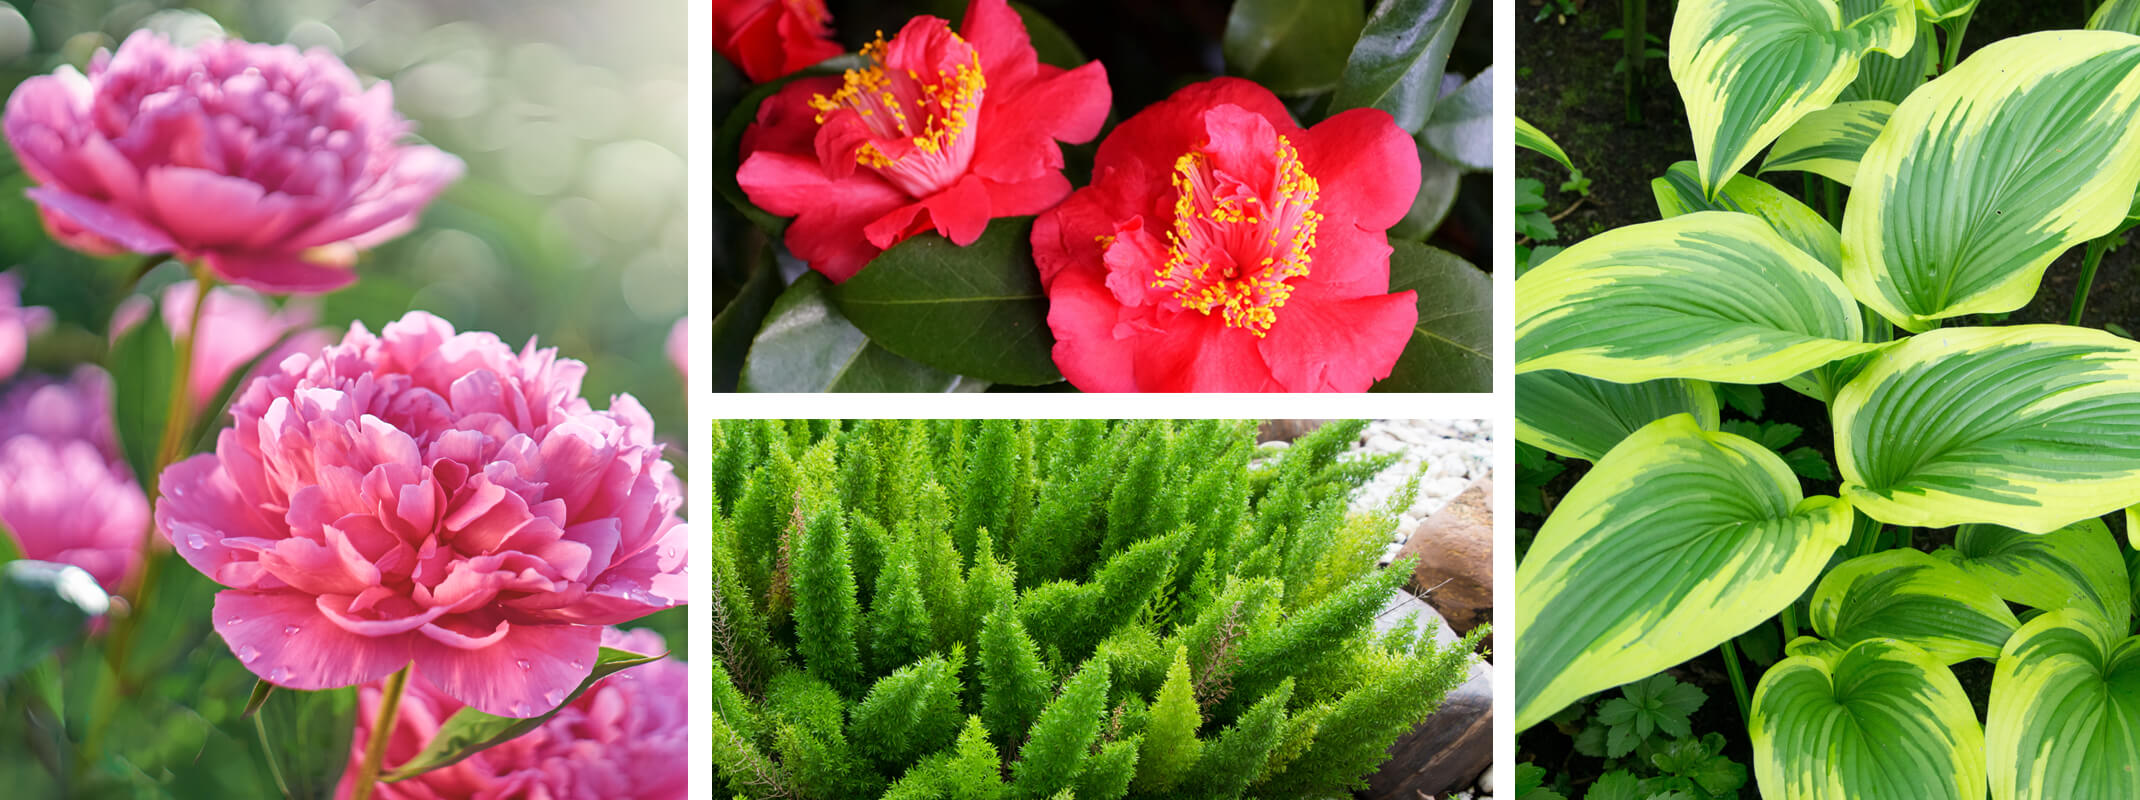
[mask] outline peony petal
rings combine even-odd
[[[1413,291],[1346,299],[1318,296],[1312,287],[1303,287],[1283,309],[1259,347],[1272,375],[1289,391],[1363,392],[1375,381],[1388,376],[1405,347],[1417,318],[1416,295]]]
[[[356,275],[350,264],[309,260],[301,255],[278,255],[251,253],[211,252],[204,257],[205,264],[222,279],[266,293],[322,293],[334,291],[355,282]]]
[[[475,651],[422,640],[413,648],[417,670],[446,694],[488,714],[521,718],[533,717],[558,706],[590,674],[599,654],[601,629],[589,626],[561,625],[513,625],[501,641]]]
[[[1341,112],[1310,129],[1306,136],[1293,139],[1307,170],[1322,186],[1316,209],[1333,222],[1350,218],[1363,229],[1381,232],[1401,221],[1409,211],[1420,187],[1421,175],[1417,146],[1395,123],[1388,113],[1378,109],[1361,108]]]
[[[281,536],[240,496],[214,454],[201,454],[167,466],[160,480],[164,493],[154,509],[157,528],[180,556],[201,573],[221,581],[226,566],[257,561],[257,554],[247,549],[232,549],[225,540],[236,538],[277,539]],[[232,589],[259,588],[255,583],[225,583]],[[257,578],[255,573],[230,573]]]
[[[409,638],[402,636],[376,638],[349,633],[320,616],[311,596],[292,593],[257,593],[233,590],[217,593],[212,614],[215,627],[242,664],[263,679],[280,687],[303,690],[333,689],[383,679],[410,662]]]
[[[160,166],[148,169],[145,174],[146,200],[164,230],[189,249],[202,250],[236,243],[252,232],[272,224],[266,213],[265,190],[250,180],[218,174],[199,168],[179,166]]]
[[[65,222],[116,244],[132,252],[147,254],[170,253],[179,249],[168,235],[121,209],[51,186],[29,188],[25,193],[48,214],[63,217]]]

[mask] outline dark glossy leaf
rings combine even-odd
[[[1420,132],[1421,140],[1441,156],[1462,167],[1477,171],[1491,170],[1493,163],[1493,69],[1489,67],[1434,105],[1431,116]]]
[[[1068,69],[1082,65],[1088,60],[1069,35],[1045,15],[1023,2],[1013,2],[1009,4],[1020,15],[1027,29],[1028,37],[1041,63]]]
[[[599,680],[626,669],[660,660],[668,654],[645,655],[604,647],[589,677],[558,706],[539,716],[521,719],[490,715],[472,708],[463,708],[448,719],[421,752],[383,777],[388,782],[399,781],[456,763],[476,753],[531,731],[545,723],[564,706],[572,703]]]
[[[0,565],[0,684],[44,658],[52,649],[86,635],[88,621],[107,612],[110,600],[89,574],[76,566],[29,560],[16,560]]]
[[[1492,390],[1492,283],[1489,275],[1444,250],[1406,241],[1392,241],[1390,292],[1417,291],[1418,318],[1408,344],[1389,377],[1377,382],[1370,390],[1380,392],[1483,392]]]
[[[1388,232],[1392,238],[1422,242],[1436,231],[1452,209],[1463,175],[1458,168],[1438,156],[1421,142],[1418,149],[1421,165],[1421,185],[1410,212]]]
[[[948,392],[960,382],[958,377],[893,354],[872,342],[824,297],[830,282],[816,272],[807,272],[775,300],[744,361],[738,392]]]
[[[1383,0],[1366,23],[1352,51],[1331,101],[1332,112],[1354,108],[1378,108],[1390,113],[1402,129],[1416,134],[1425,124],[1440,95],[1440,84],[1450,49],[1470,7],[1471,0]]]
[[[942,370],[998,383],[1036,385],[1062,380],[1052,360],[1053,338],[1047,326],[1047,300],[1030,254],[1030,218],[992,219],[984,236],[965,248],[933,233],[915,236],[882,253],[856,276],[826,292],[851,323],[888,351]]]
[[[1298,95],[1326,91],[1337,84],[1364,23],[1364,4],[1343,0],[1235,0],[1221,44],[1229,72],[1257,81],[1278,94]]]
[[[164,325],[160,308],[152,304],[141,323],[128,330],[113,346],[108,362],[114,385],[113,396],[115,428],[125,459],[144,488],[153,486],[156,478],[154,463],[162,438],[169,407],[176,366],[176,354],[171,331]]]
[[[712,371],[712,392],[721,393],[736,392],[745,358],[768,313],[785,288],[768,244],[764,256],[736,296],[717,315],[711,323],[710,356],[693,361]]]
[[[738,184],[736,178],[742,159],[740,151],[742,134],[755,119],[760,105],[791,81],[802,78],[842,74],[846,69],[866,67],[867,63],[859,54],[844,54],[777,80],[757,86],[731,109],[716,133],[711,161],[715,189],[737,210],[770,235],[777,239],[785,229],[788,220],[765,211],[751,203]]]
[[[287,797],[310,799],[331,797],[350,756],[357,704],[355,687],[322,691],[280,691],[272,693],[252,718],[273,777]]]

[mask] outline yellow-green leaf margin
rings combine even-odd
[[[1848,504],[1833,497],[1803,498],[1798,480],[1779,456],[1743,436],[1703,430],[1691,415],[1680,414],[1651,423],[1616,445],[1570,492],[1542,527],[1516,575],[1517,599],[1513,638],[1517,731],[1529,727],[1584,696],[1656,673],[1704,652],[1775,615],[1804,591],[1851,532],[1853,514]]]
[[[1906,330],[1925,331],[1944,319],[1966,314],[2008,312],[2033,299],[2045,270],[2065,249],[2113,231],[2124,220],[2140,181],[2140,36],[2107,31],[2050,31],[2008,38],[1984,47],[1953,70],[1919,89],[1901,104],[1860,162],[1841,230],[1845,250],[1844,278],[1859,300]]]
[[[1846,21],[1834,0],[1682,0],[1678,5],[1669,39],[1668,65],[1684,101],[1704,189],[1712,194],[1766,145],[1808,113],[1827,107],[1856,78],[1860,59],[1871,50],[1902,56],[1915,44],[1918,19],[1912,0],[1888,0],[1872,13]]]
[[[1884,129],[1896,106],[1881,100],[1843,101],[1805,116],[1778,138],[1763,163],[1760,172],[1803,171],[1821,175],[1846,186],[1854,185],[1857,170],[1864,153]]]
[[[1729,212],[1697,212],[1660,221],[1617,228],[1580,242],[1516,280],[1516,373],[1554,368],[1624,384],[1673,377],[1737,383],[1779,382],[1843,357],[1877,348],[1861,341],[1864,325],[1840,278],[1755,216]]]
[[[1870,798],[1911,798],[1915,800],[1980,800],[1985,796],[1984,737],[1968,695],[1945,664],[1908,643],[1890,639],[1870,639],[1838,652],[1831,648],[1793,646],[1793,654],[1765,672],[1754,695],[1749,725],[1754,751],[1754,772],[1762,796],[1768,800],[1866,800]]]
[[[1995,658],[2020,623],[1991,586],[1955,565],[1917,550],[1902,548],[1855,558],[1834,567],[1822,578],[1811,599],[1810,618],[1816,632],[1843,647],[1866,641],[1890,639],[1907,642],[1946,665],[1973,658]]]
[[[2133,638],[2091,609],[2077,608],[2047,613],[2028,622],[2010,639],[1994,672],[1985,728],[1988,769],[1992,797],[1998,800],[2069,800],[2140,797],[2140,693],[2140,638]]]
[[[1878,354],[1838,393],[1832,406],[1836,461],[1843,480],[1841,494],[1866,515],[1889,524],[1934,527],[1987,522],[2039,534],[2118,510],[2140,500],[2140,344],[2100,330],[2053,325],[2027,325],[1995,328],[1942,329],[1914,336]]]

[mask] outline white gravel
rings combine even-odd
[[[1494,445],[1490,420],[1460,419],[1456,420],[1373,420],[1350,450],[1339,458],[1351,460],[1372,454],[1397,453],[1401,458],[1362,488],[1351,504],[1355,513],[1378,509],[1416,473],[1420,476],[1418,495],[1391,532],[1391,541],[1380,560],[1385,566],[1420,524],[1489,470]],[[1288,446],[1281,441],[1262,445],[1267,454],[1274,455]]]

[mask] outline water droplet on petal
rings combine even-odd
[[[249,645],[241,647],[238,651],[237,654],[241,662],[249,664],[259,659],[261,654],[257,649]]]
[[[530,670],[532,665],[528,660],[522,659],[516,661],[516,665],[524,671]]]
[[[286,625],[283,630],[284,634],[287,636],[293,636],[297,634],[301,631],[301,627],[297,625]]]
[[[189,533],[186,538],[186,543],[189,548],[195,550],[201,550],[206,548],[207,544],[205,537],[198,533]]]
[[[557,689],[545,693],[544,697],[549,706],[553,708],[562,705],[565,701],[567,693],[561,689]]]
[[[525,703],[515,703],[509,708],[514,716],[525,718],[533,715],[534,711]]]
[[[572,661],[567,663],[571,669],[576,671],[585,670],[588,668],[581,662],[577,661]]]

